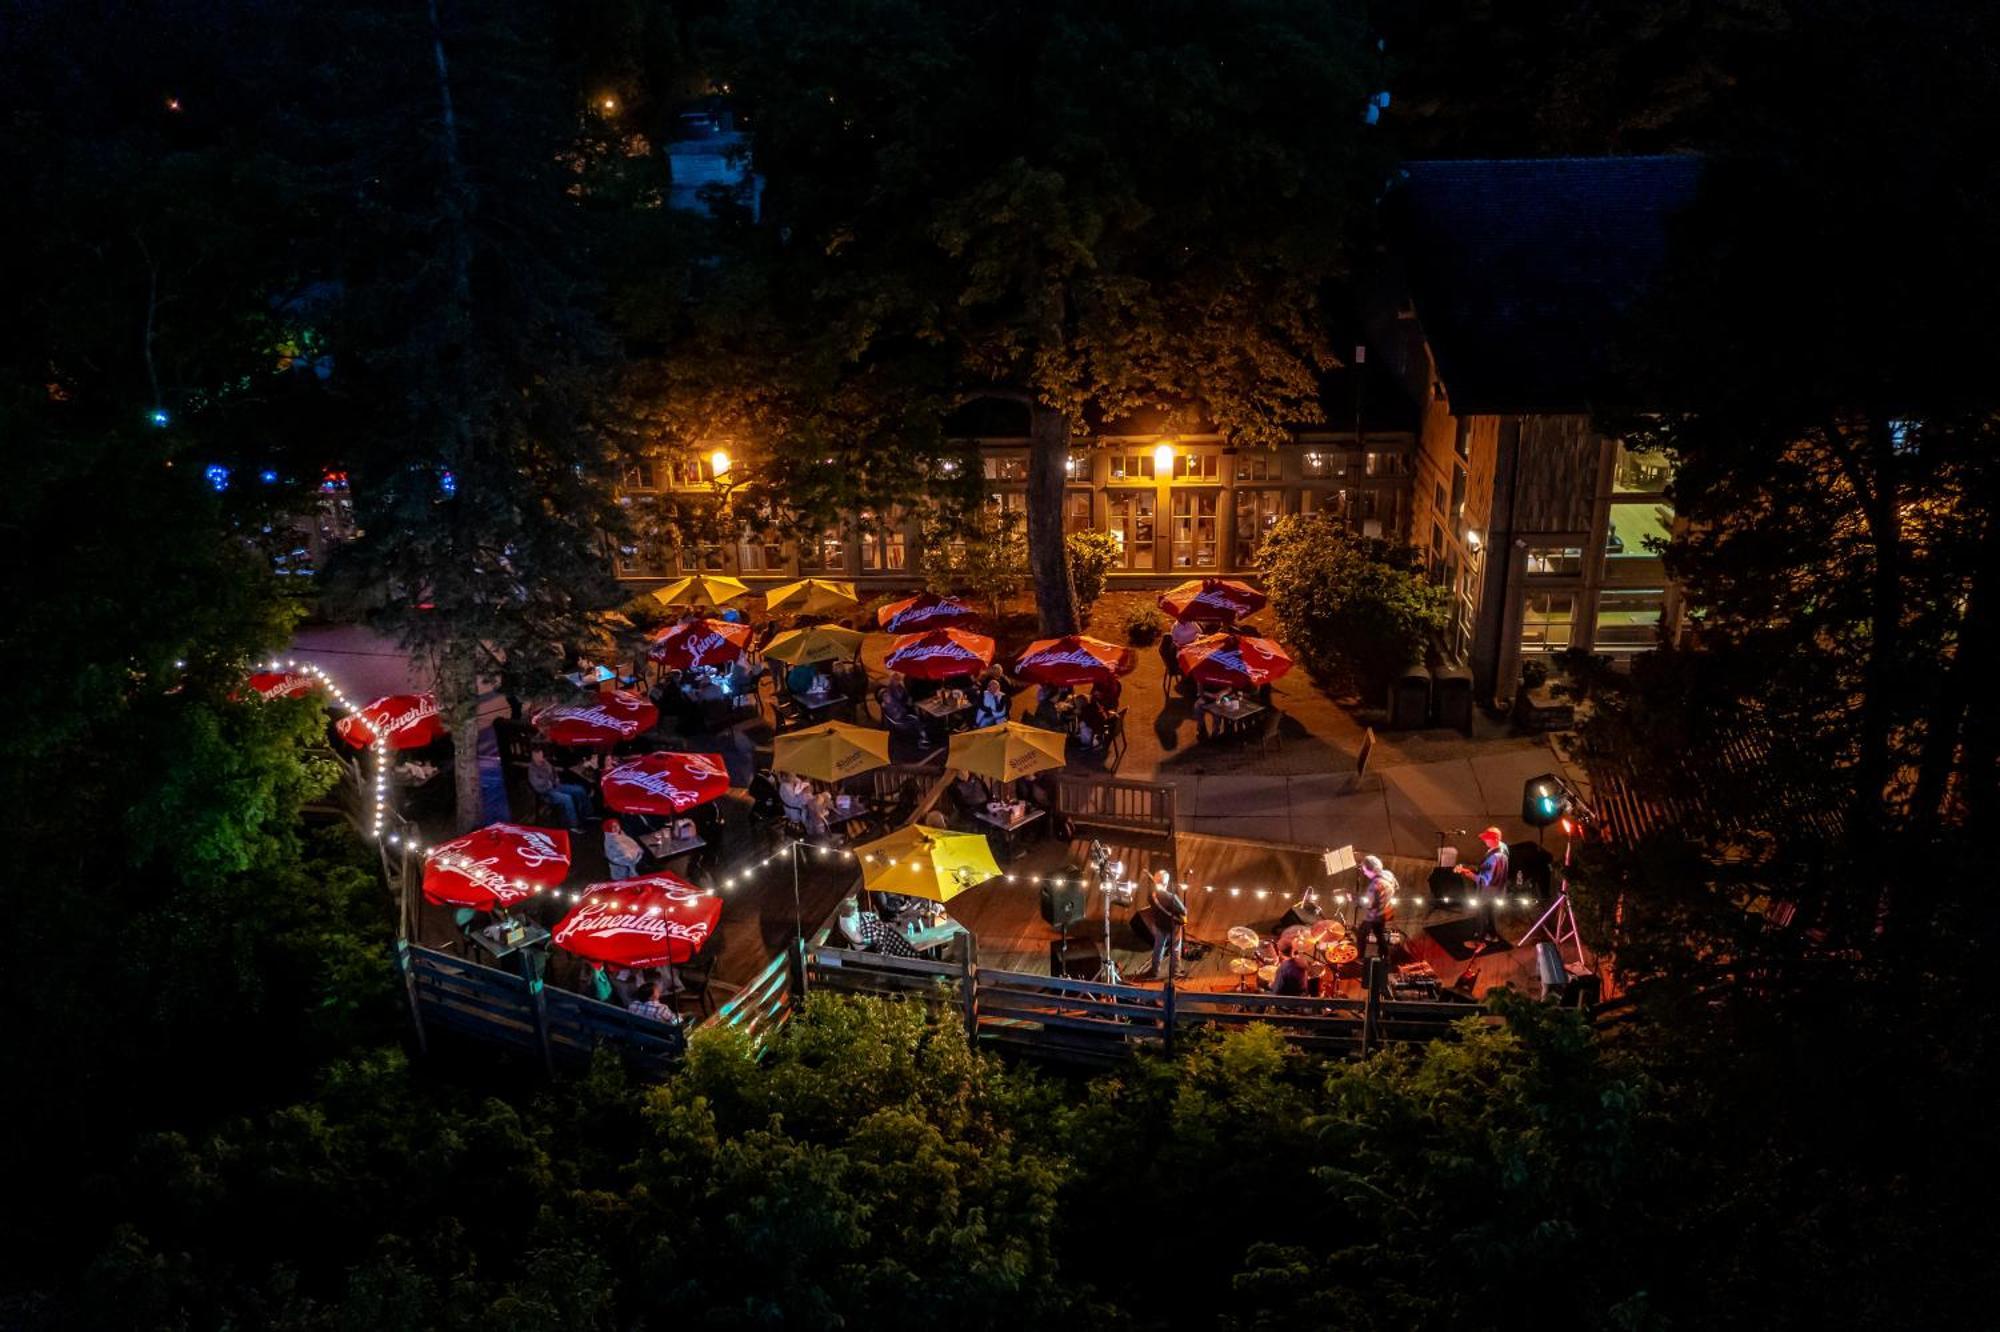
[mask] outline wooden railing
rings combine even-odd
[[[1175,787],[1120,779],[1060,775],[1057,779],[1057,805],[1079,837],[1098,837],[1148,849],[1171,849],[1176,823]]]
[[[789,1017],[793,1006],[799,962],[796,947],[774,955],[762,972],[734,996],[718,1008],[701,1026],[742,1030],[749,1034],[760,1050]]]
[[[1450,1037],[1464,1020],[1500,1021],[1473,1004],[1388,1000],[1377,972],[1365,999],[1323,999],[1109,984],[982,968],[968,960],[948,962],[892,957],[821,944],[806,949],[803,986],[807,994],[820,992],[913,997],[951,1006],[962,1015],[971,1038],[1047,1058],[1097,1064],[1116,1062],[1141,1049],[1173,1049],[1176,1040],[1199,1028],[1273,1025],[1298,1048],[1339,1055],[1362,1055],[1387,1044],[1421,1042]]]
[[[622,1051],[640,1071],[657,1076],[683,1055],[687,1038],[680,1029],[583,996],[547,988],[541,981],[401,941],[396,944],[396,960],[408,990],[420,1048],[427,1048],[432,1030],[450,1031],[540,1059],[548,1070],[584,1062],[602,1045]]]

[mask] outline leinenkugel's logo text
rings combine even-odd
[[[411,707],[400,713],[372,716],[364,712],[363,721],[370,729],[386,735],[393,735],[439,713],[435,700],[423,696]]]
[[[978,654],[954,642],[941,644],[913,644],[894,653],[896,660],[902,662],[924,660],[940,657],[959,659],[973,659]]]
[[[711,927],[707,921],[685,921],[665,914],[655,915],[648,911],[592,903],[580,908],[557,932],[555,938],[558,943],[580,936],[603,938],[625,935],[633,935],[658,941],[673,940],[699,946],[708,936]]]
[[[626,736],[635,735],[640,726],[636,717],[616,715],[602,706],[586,707],[563,707],[552,709],[546,716],[553,721],[563,721],[600,726]]]
[[[669,774],[629,766],[621,769],[615,769],[604,778],[604,784],[634,789],[658,796],[672,803],[679,809],[699,803],[703,794],[697,789],[689,789],[676,785]],[[689,764],[687,768],[689,774],[697,779],[719,775],[711,768]]]
[[[1026,658],[1021,664],[1025,666],[1045,667],[1060,665],[1071,665],[1089,668],[1102,668],[1111,665],[1083,648],[1059,650],[1049,649]]]

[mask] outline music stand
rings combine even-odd
[[[1568,889],[1568,872],[1577,829],[1587,822],[1595,822],[1598,816],[1568,782],[1559,776],[1552,776],[1563,796],[1562,816],[1573,825],[1566,829],[1565,853],[1562,862],[1559,885],[1554,901],[1538,920],[1516,941],[1515,947],[1523,947],[1539,933],[1546,933],[1560,955],[1565,943],[1574,949],[1578,974],[1587,974],[1589,970]]]

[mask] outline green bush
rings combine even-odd
[[[1421,571],[1417,551],[1376,540],[1354,538],[1328,515],[1285,516],[1270,530],[1257,559],[1281,635],[1309,672],[1324,682],[1355,687],[1366,697],[1378,697],[1404,668],[1419,660],[1450,623],[1449,589],[1430,584]]]
[[[1109,532],[1088,530],[1072,533],[1066,539],[1066,550],[1079,616],[1079,623],[1087,623],[1092,608],[1104,591],[1110,570],[1116,566],[1122,552],[1122,543]]]
[[[1024,516],[1016,511],[990,509],[982,506],[956,517],[940,514],[925,518],[922,529],[923,545],[919,568],[927,590],[940,595],[958,595],[982,601],[995,624],[1000,620],[1003,601],[1020,589],[1028,567]]]
[[[1143,646],[1154,642],[1167,626],[1166,616],[1153,607],[1143,605],[1134,609],[1126,618],[1125,628],[1128,639],[1133,644]]]

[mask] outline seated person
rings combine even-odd
[[[885,708],[892,704],[907,714],[912,710],[915,701],[902,674],[898,672],[891,672],[879,696]]]
[[[1178,620],[1172,627],[1168,636],[1176,649],[1185,647],[1203,634],[1203,628],[1192,620]]]
[[[1122,682],[1114,676],[1094,682],[1091,689],[1090,697],[1107,710],[1116,710],[1122,695]]]
[[[758,676],[756,671],[746,658],[739,658],[728,667],[723,687],[730,696],[737,697],[755,694]]]
[[[984,809],[990,798],[984,782],[969,774],[962,774],[954,780],[949,788],[949,796],[954,807],[970,821],[977,812]]]
[[[821,674],[817,664],[803,663],[792,667],[786,673],[785,681],[787,693],[795,697],[803,697],[811,694]]]
[[[747,793],[752,802],[752,811],[755,816],[763,818],[779,818],[784,812],[780,799],[778,781],[772,772],[767,768],[758,770],[746,788]]]
[[[984,690],[979,696],[974,722],[975,727],[981,728],[1001,724],[1008,720],[1011,712],[1011,702],[998,679],[988,680]]]
[[[1086,749],[1100,748],[1108,738],[1109,718],[1104,708],[1094,696],[1086,696],[1078,702],[1072,713],[1077,741]]]
[[[562,827],[569,829],[577,828],[590,811],[592,801],[589,789],[582,784],[566,778],[555,769],[544,747],[536,746],[532,749],[527,774],[531,789],[554,810]]]
[[[635,876],[645,853],[640,844],[627,833],[617,819],[606,819],[602,826],[604,851],[612,880],[623,880]]]
[[[850,897],[844,900],[836,920],[837,929],[844,939],[857,950],[874,951],[893,956],[916,957],[916,952],[899,927],[883,920],[877,912],[860,910],[857,899]]]
[[[1272,994],[1280,995],[1303,996],[1310,994],[1310,983],[1308,970],[1303,960],[1296,956],[1293,942],[1290,938],[1280,940],[1278,947],[1279,961],[1271,990]]]
[[[807,811],[813,796],[812,786],[806,779],[796,774],[785,774],[778,787],[778,799],[788,821],[804,829],[807,822]]]
[[[648,982],[638,992],[637,996],[628,1006],[629,1011],[639,1016],[663,1023],[674,1024],[679,1021],[678,1016],[670,1006],[663,1001],[661,987],[658,982]]]
[[[1194,708],[1199,736],[1205,740],[1221,734],[1224,724],[1218,706],[1229,694],[1229,690],[1221,686],[1202,684],[1194,703]]]

